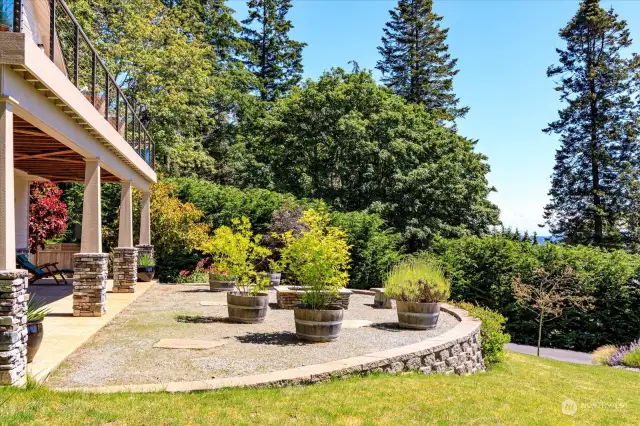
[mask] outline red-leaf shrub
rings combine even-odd
[[[57,186],[50,182],[33,182],[30,186],[30,209],[29,232],[29,246],[32,253],[36,252],[38,247],[43,248],[46,241],[50,239],[55,238],[62,234],[66,229],[69,217],[66,203],[61,200],[62,190]]]

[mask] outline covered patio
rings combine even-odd
[[[60,0],[34,1],[11,0],[13,19],[12,28],[0,32],[0,384],[19,385],[26,381],[27,306],[28,272],[17,268],[16,254],[28,252],[29,218],[29,186],[32,181],[84,182],[80,253],[74,255],[72,287],[52,290],[67,293],[52,304],[54,311],[47,326],[50,334],[41,351],[42,365],[35,363],[36,374],[49,369],[44,357],[53,357],[54,345],[64,340],[64,335],[75,321],[74,333],[89,336],[136,297],[137,261],[139,253],[153,254],[150,229],[150,185],[156,181],[153,144],[139,115],[141,109],[135,108],[120,89],[64,2]],[[113,281],[107,298],[107,256],[102,247],[101,182],[119,183],[121,187],[118,245],[113,254]],[[140,234],[134,242],[132,192],[134,187],[141,191]],[[100,319],[83,319],[75,317],[92,317]],[[56,294],[46,295],[56,300]]]

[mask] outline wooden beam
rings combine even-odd
[[[24,134],[27,135],[36,136],[51,137],[45,133],[31,130],[24,130],[20,128],[14,128],[14,133]]]
[[[62,151],[58,151],[36,154],[17,157],[16,155],[15,160],[19,161],[24,160],[32,159],[45,158],[58,155],[64,154],[75,153],[75,151],[71,150],[60,150]]]

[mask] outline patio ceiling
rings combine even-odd
[[[37,127],[14,114],[14,162],[16,168],[29,174],[45,178],[54,182],[84,182],[85,170],[85,162],[82,156],[42,131]],[[103,182],[119,182],[117,177],[102,169],[101,178]]]

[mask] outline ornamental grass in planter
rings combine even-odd
[[[443,272],[434,259],[427,257],[409,257],[394,266],[389,273],[385,282],[385,295],[396,300],[396,306],[399,324],[400,328],[424,330],[436,328],[440,312],[441,303],[447,300],[450,294],[450,285]]]
[[[155,260],[152,255],[145,253],[139,256],[137,266],[137,274],[138,280],[144,282],[148,282],[152,281],[155,275],[156,267]]]
[[[43,320],[50,311],[50,308],[46,306],[46,302],[42,300],[37,300],[34,293],[32,294],[27,303],[27,330],[28,334],[27,347],[27,361],[28,363],[32,362],[39,349],[44,335]]]
[[[227,295],[228,313],[231,321],[245,323],[256,323],[264,321],[267,312],[268,300],[268,294],[264,290],[268,287],[270,280],[260,276],[256,273],[254,265],[266,258],[271,254],[270,250],[259,245],[262,235],[253,235],[248,217],[232,219],[232,227],[222,226],[214,231],[214,236],[202,247],[202,251],[212,256],[215,271],[210,274],[210,284],[212,291],[231,291]],[[227,279],[232,278],[226,283],[220,280],[225,277],[218,272],[225,271]],[[213,283],[220,283],[224,285],[213,288]]]
[[[307,229],[298,236],[291,230],[281,236],[284,243],[280,263],[283,269],[287,271],[287,281],[291,280],[305,289],[300,303],[294,310],[296,334],[299,339],[317,342],[324,342],[336,340],[340,334],[343,316],[343,308],[330,303],[338,297],[338,290],[348,283],[349,247],[346,241],[346,233],[341,229],[329,226],[329,216],[326,212],[309,210],[304,212],[301,221]]]

